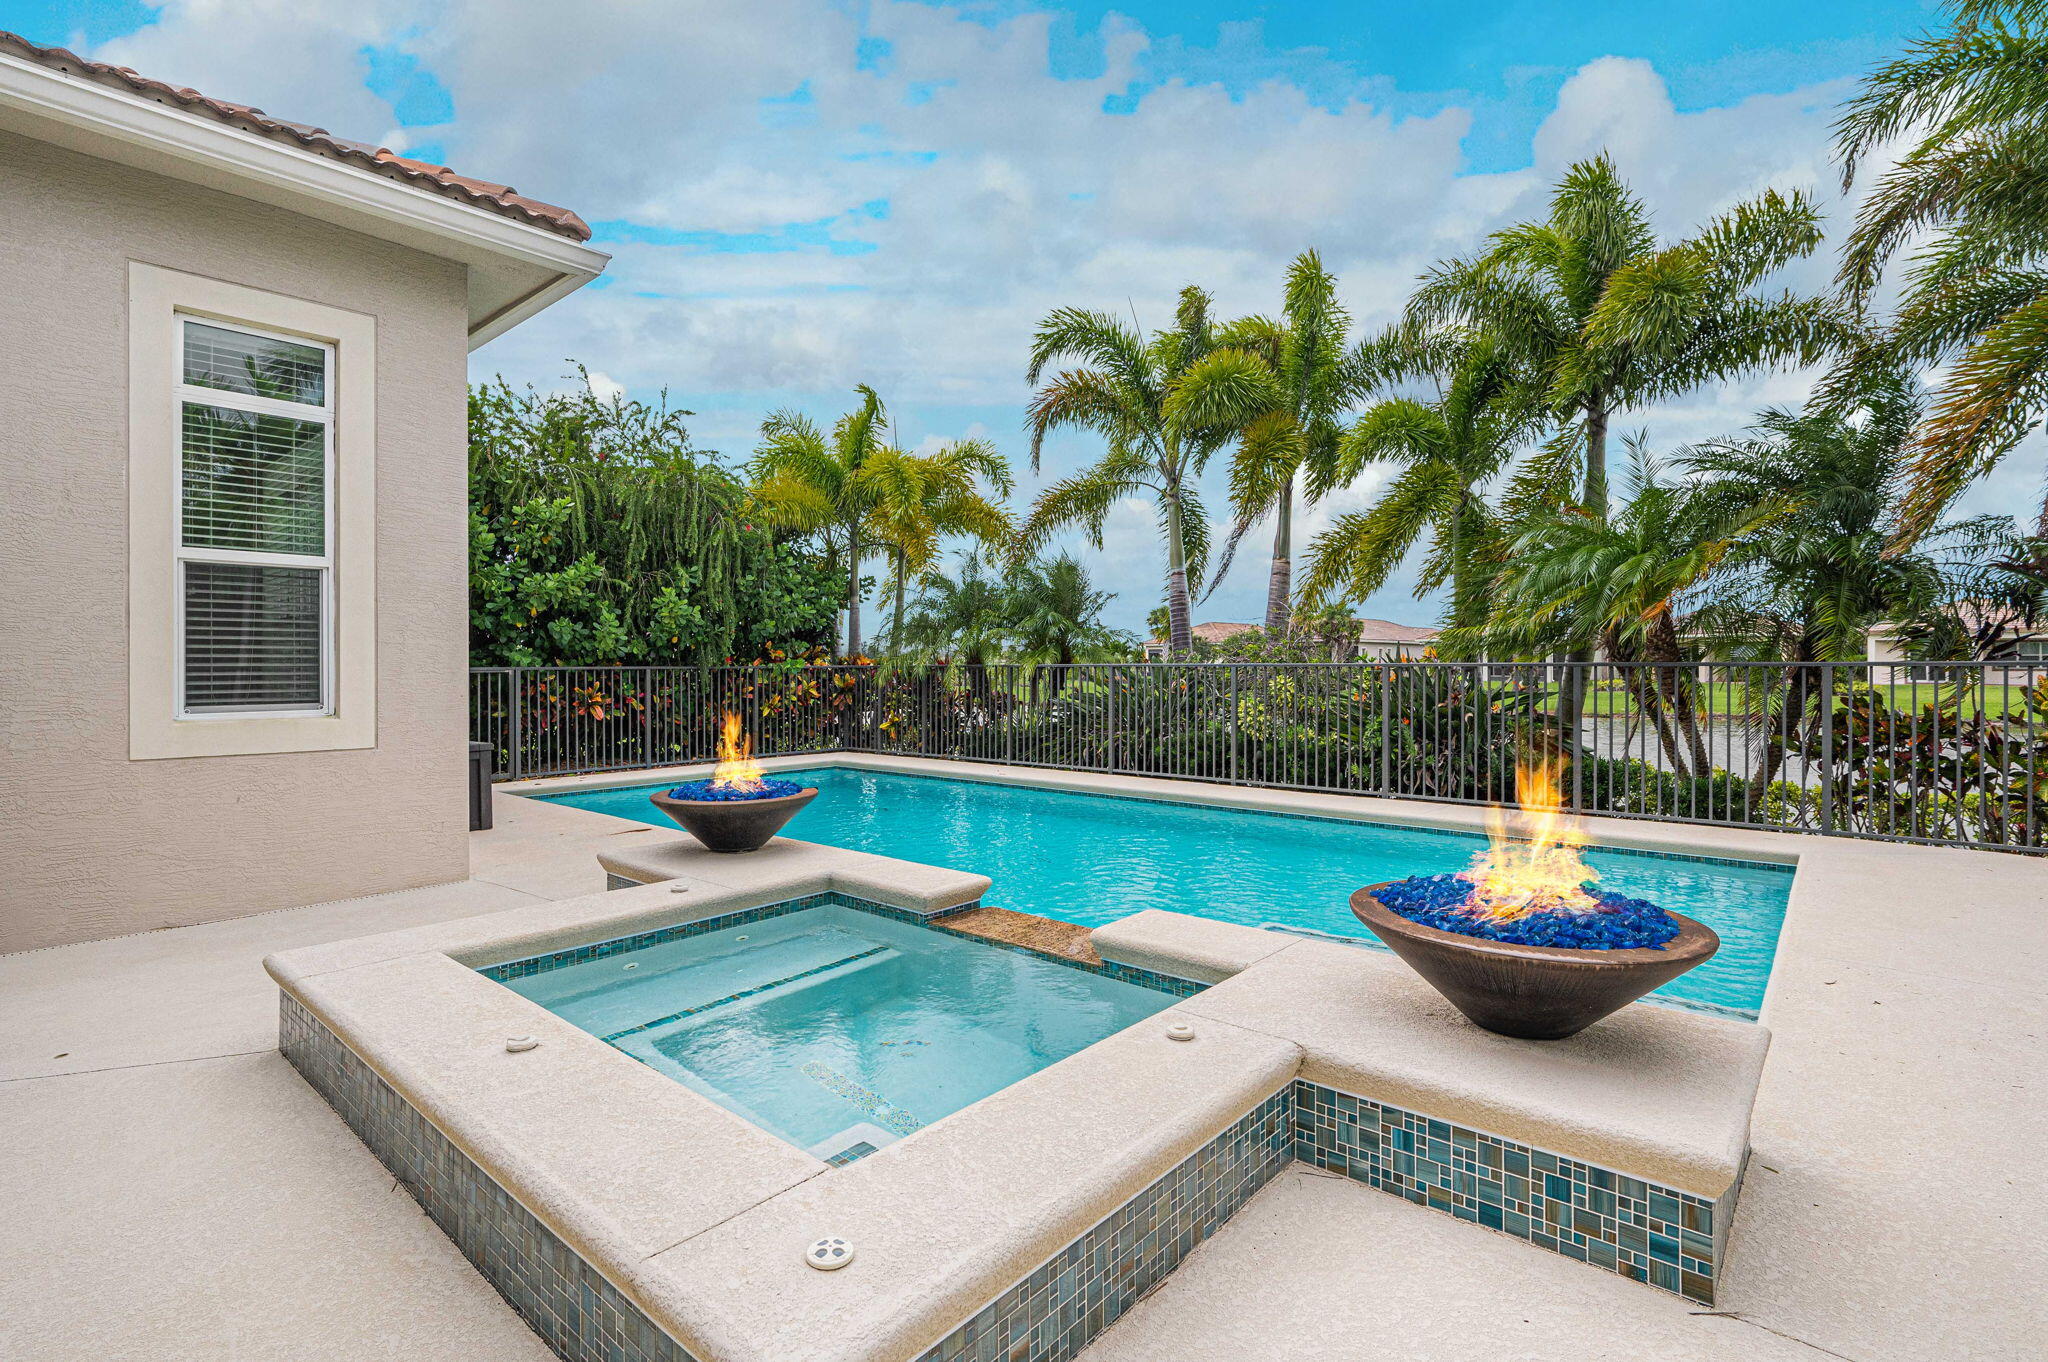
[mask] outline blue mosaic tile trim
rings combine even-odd
[[[478,1167],[293,997],[281,995],[280,1050],[536,1334],[565,1362],[698,1362],[690,1353],[651,1322],[627,1298]]]
[[[854,1080],[816,1061],[804,1063],[801,1070],[805,1075],[848,1102],[882,1128],[901,1137],[923,1128],[924,1123],[913,1114],[893,1104]]]
[[[915,1362],[1067,1362],[1136,1303],[1291,1160],[1290,1094],[1285,1088],[1261,1104],[917,1358]]]
[[[602,1037],[608,1044],[612,1042],[728,1005],[733,1002],[778,988],[798,980],[818,975],[891,950],[888,946],[877,946],[822,965],[816,966],[770,982],[726,995],[720,998],[663,1016]]]
[[[1295,1158],[1558,1253],[1711,1305],[1734,1201],[1733,1191],[1715,1202],[1298,1079],[1293,1085]]]
[[[877,1151],[876,1146],[866,1141],[859,1141],[825,1160],[829,1167],[843,1167]]]
[[[1212,985],[1205,982],[1187,979],[1113,961],[1104,961],[1097,971],[1106,977],[1155,989],[1184,997],[1191,997],[1204,991]]]

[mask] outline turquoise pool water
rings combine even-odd
[[[791,837],[983,873],[994,881],[986,902],[1094,927],[1152,906],[1239,923],[1354,938],[1363,934],[1347,903],[1355,888],[1408,875],[1462,871],[1484,841],[1473,835],[1030,789],[980,782],[828,768],[775,774],[819,787],[820,795],[784,829]],[[1762,1000],[1792,880],[1791,867],[1738,861],[1681,859],[1593,848],[1586,857],[1610,890],[1652,900],[1708,924],[1722,937],[1716,958],[1658,990],[1653,998],[1754,1016]],[[630,819],[665,822],[646,797],[661,785],[548,795],[553,800]]]
[[[828,904],[506,981],[506,986],[790,1142],[823,1158],[854,1157],[892,1142],[1168,1006],[1169,994],[847,907]]]

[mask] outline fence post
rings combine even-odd
[[[1380,772],[1379,789],[1383,796],[1392,795],[1391,718],[1395,661],[1391,658],[1383,660],[1379,668],[1380,692]]]
[[[642,714],[642,766],[654,766],[653,756],[651,667],[642,667],[640,703]]]
[[[511,691],[509,709],[510,741],[509,745],[508,778],[515,781],[521,778],[523,737],[523,698],[522,669],[514,666],[510,671]]]
[[[1229,663],[1230,690],[1229,695],[1229,777],[1232,784],[1241,783],[1239,765],[1239,664]]]
[[[1833,719],[1834,707],[1834,663],[1824,661],[1821,666],[1821,760],[1820,831],[1824,834],[1832,832],[1833,814],[1833,783],[1834,749]]]
[[[1584,752],[1581,730],[1584,712],[1586,672],[1593,664],[1567,658],[1562,665],[1565,669],[1565,685],[1560,688],[1559,696],[1561,727],[1565,729],[1560,736],[1564,739],[1572,770],[1572,810],[1583,811],[1585,807],[1583,783]]]

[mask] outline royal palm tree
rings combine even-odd
[[[1948,366],[1913,445],[1914,471],[1901,528],[1906,539],[1929,527],[1958,491],[1997,464],[2048,408],[2048,0],[1952,0],[1953,28],[1921,37],[1903,56],[1874,70],[1836,124],[1837,148],[1846,189],[1872,155],[1909,133],[1913,140],[1864,202],[1844,250],[1838,278],[1848,299],[1866,304],[1898,250],[1915,243],[1889,342],[1911,364]],[[2048,534],[2048,502],[2036,516],[2037,534]]]
[[[1055,373],[1034,395],[1028,411],[1033,471],[1038,469],[1044,436],[1064,428],[1100,435],[1107,447],[1098,462],[1042,491],[1013,543],[1013,560],[1024,561],[1040,552],[1059,530],[1079,525],[1097,548],[1110,510],[1126,497],[1149,496],[1156,506],[1166,554],[1169,656],[1184,656],[1191,648],[1188,619],[1189,578],[1201,578],[1207,563],[1207,519],[1192,484],[1227,437],[1225,431],[1191,426],[1168,415],[1169,393],[1215,345],[1207,295],[1191,286],[1182,290],[1173,327],[1147,339],[1108,313],[1062,308],[1046,316],[1035,337],[1026,379],[1037,385],[1051,365],[1071,359],[1079,366]]]
[[[933,567],[943,538],[958,535],[974,539],[985,549],[1005,546],[1014,529],[1011,515],[995,498],[1007,498],[1015,487],[1007,460],[987,440],[971,439],[949,443],[928,454],[917,454],[886,446],[871,459],[864,474],[881,487],[868,535],[882,546],[890,565],[893,608],[889,639],[892,648],[901,645],[907,581]]]
[[[1292,521],[1297,480],[1305,477],[1311,502],[1331,485],[1327,470],[1337,460],[1344,410],[1357,398],[1360,384],[1356,367],[1345,363],[1349,315],[1336,299],[1336,281],[1312,249],[1295,258],[1286,277],[1280,318],[1251,317],[1231,323],[1217,334],[1218,348],[1191,368],[1169,401],[1169,414],[1190,425],[1235,430],[1238,444],[1230,467],[1234,523],[1210,589],[1227,573],[1243,535],[1271,514],[1274,536],[1264,627],[1271,638],[1287,631],[1292,599]]]
[[[1370,510],[1342,515],[1311,544],[1308,569],[1299,594],[1302,608],[1313,608],[1334,594],[1364,601],[1377,591],[1423,537],[1430,541],[1416,594],[1450,588],[1447,626],[1472,626],[1485,616],[1485,585],[1498,564],[1501,526],[1481,490],[1511,465],[1522,445],[1536,431],[1543,413],[1503,347],[1487,335],[1458,329],[1433,335],[1398,325],[1359,349],[1362,365],[1388,382],[1427,378],[1438,386],[1434,402],[1404,396],[1384,398],[1367,410],[1341,441],[1334,460],[1317,474],[1332,487],[1349,484],[1373,465],[1390,465],[1396,470]]]

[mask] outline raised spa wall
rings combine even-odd
[[[1704,1018],[1698,1028],[1676,1013],[1677,1047],[1694,1047],[1701,1031],[1718,1037],[1714,1052],[1738,1059],[1729,1096],[1742,1115],[1737,1147],[1694,1151],[1691,1168],[1672,1163],[1668,1147],[1631,1163],[1625,1134],[1593,1149],[1622,1156],[1612,1168],[1501,1137],[1445,1117],[1474,1111],[1454,1094],[1432,1103],[1428,1088],[1386,1072],[1354,1075],[1353,1091],[1297,1079],[1290,1091],[1289,1123],[1294,1157],[1442,1212],[1711,1305],[1746,1148],[1747,1115],[1768,1039],[1759,1027]],[[1079,933],[1098,949],[1084,958],[1040,948],[1034,954],[1188,997],[1277,954],[1293,939],[1271,932],[1160,912],[1140,914],[1095,932],[1023,914],[970,934],[1013,950]],[[1423,1063],[1452,1075],[1467,1067],[1466,1040],[1558,1053],[1555,1043],[1513,1042],[1478,1031],[1455,1018],[1439,998],[1391,960],[1373,954],[1361,962],[1355,947],[1303,942],[1309,949],[1268,965],[1312,996],[1360,968],[1397,1015],[1418,1028],[1388,1028],[1374,1039],[1425,1052]],[[676,842],[607,854],[603,859],[612,888],[630,888],[670,878],[702,864],[703,853],[690,842]],[[942,929],[989,911],[971,903],[923,915],[842,899],[859,907]],[[1734,1157],[1734,1177],[1718,1195],[1698,1195],[1619,1168],[1688,1177],[1692,1186],[1714,1186],[1717,1157]],[[1558,1145],[1586,1150],[1577,1115],[1561,1114]],[[499,968],[527,973],[592,956],[578,952]],[[657,943],[673,934],[654,933],[591,949],[605,954]],[[1527,1129],[1528,1113],[1497,1105],[1477,1114],[1503,1116],[1502,1125]],[[1410,1096],[1415,1111],[1358,1094],[1391,1090]],[[693,933],[738,921],[724,918],[676,930]],[[1261,1029],[1290,1025],[1282,1016],[1260,1016]],[[1694,1111],[1706,1130],[1713,1112],[1703,1105]],[[1432,1029],[1455,1038],[1448,1047],[1428,1034]],[[1653,1011],[1643,1018],[1654,1032],[1663,1018]],[[1319,956],[1322,972],[1299,967]],[[1503,1094],[1521,1086],[1502,1079]]]

